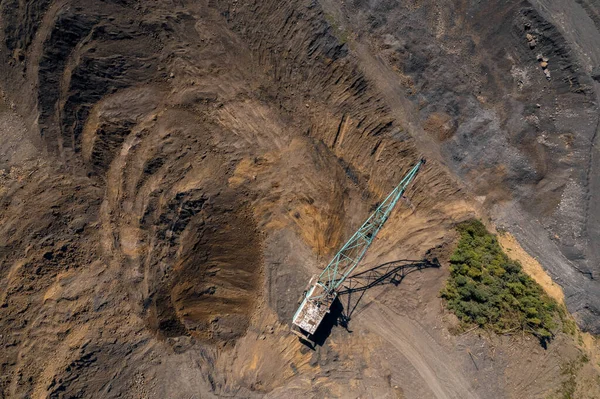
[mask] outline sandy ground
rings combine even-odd
[[[102,4],[82,0],[2,3],[2,85],[7,103],[0,108],[0,397],[131,397],[131,398],[280,397],[481,398],[543,398],[563,392],[573,376],[576,391],[583,398],[597,396],[597,362],[580,360],[584,349],[594,356],[594,340],[560,333],[546,351],[528,335],[494,336],[475,330],[459,335],[457,321],[445,311],[439,294],[448,273],[448,257],[456,236],[452,226],[463,218],[487,217],[488,211],[506,199],[506,181],[487,192],[479,184],[491,175],[488,164],[480,175],[458,173],[452,151],[440,144],[441,138],[461,143],[448,110],[433,119],[419,113],[427,111],[426,98],[417,101],[406,90],[411,78],[416,88],[432,76],[398,78],[400,70],[377,45],[382,37],[365,35],[363,21],[346,19],[345,9],[335,2],[208,1],[107,2]],[[289,332],[289,321],[308,278],[318,271],[415,161],[425,154],[429,161],[376,240],[360,271],[401,260],[421,261],[434,252],[442,266],[415,271],[371,290],[357,303],[347,330],[334,322],[325,340],[313,350],[303,345]],[[506,239],[514,254],[558,297],[556,287],[514,240]],[[445,135],[430,135],[423,120],[449,125]],[[556,283],[576,285],[579,272],[562,273]],[[381,2],[378,14],[394,10],[393,2]],[[516,237],[527,251],[538,242]],[[539,234],[539,250],[547,248],[546,236]],[[414,60],[421,59],[420,44],[414,48]],[[553,184],[566,176],[549,173]],[[466,123],[477,118],[465,111]],[[438,10],[427,2],[422,10]],[[356,32],[344,24],[356,22]],[[529,212],[522,219],[534,223]]]
[[[564,304],[564,294],[562,290],[545,271],[537,260],[531,257],[520,245],[513,236],[508,233],[498,235],[498,240],[502,248],[509,257],[520,262],[524,271],[538,283],[553,298],[558,302]]]

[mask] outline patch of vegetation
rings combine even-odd
[[[569,315],[564,305],[559,307],[559,315],[561,320],[562,326],[562,332],[569,335],[574,336],[578,333],[577,325],[573,319]]]
[[[576,377],[577,370],[575,362],[569,362],[563,370],[561,374],[567,378],[562,382],[561,387],[559,391],[559,398],[564,399],[572,399],[576,389],[577,384]]]
[[[585,363],[589,362],[589,358],[586,354],[582,354],[577,358],[570,361],[566,361],[561,367],[562,371],[561,372],[562,376],[565,377],[558,392],[556,397],[562,399],[573,399],[577,386],[577,375]]]
[[[349,38],[349,33],[344,29],[340,27],[334,16],[328,13],[325,13],[325,18],[328,23],[332,27],[334,36],[338,39],[339,43],[343,45],[344,44],[348,42]]]
[[[447,307],[455,313],[465,328],[474,324],[498,333],[504,333],[521,330],[535,335],[544,346],[554,336],[553,331],[556,327],[557,316],[561,318],[560,307],[556,301],[549,297],[535,281],[522,271],[521,264],[508,258],[500,246],[495,235],[489,233],[480,221],[474,219],[457,225],[460,236],[458,245],[450,259],[450,267],[451,275],[440,295],[447,300]]]

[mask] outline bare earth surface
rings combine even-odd
[[[448,275],[448,259],[456,238],[455,223],[476,216],[509,230],[524,249],[518,256],[564,301],[583,331],[600,333],[599,236],[598,124],[600,8],[592,1],[492,1],[487,3],[383,0],[378,1],[126,0],[3,0],[0,9],[0,398],[208,398],[212,397],[497,398],[600,397],[597,343],[592,336],[559,332],[546,350],[534,338],[520,334],[495,336],[476,329],[458,335],[457,320],[445,311],[438,294]],[[422,155],[429,161],[372,246],[359,272],[391,262],[439,258],[440,267],[412,269],[395,284],[384,284],[340,300],[351,318],[347,329],[335,323],[313,351],[289,333],[289,322],[309,277],[323,268],[333,253]]]

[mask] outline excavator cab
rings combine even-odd
[[[292,332],[304,340],[314,345],[313,337],[324,318],[330,311],[331,305],[337,296],[337,293],[329,293],[326,287],[319,282],[319,275],[314,275],[309,282],[309,284],[300,301],[300,305],[292,320]]]

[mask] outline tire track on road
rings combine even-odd
[[[437,399],[471,399],[479,398],[464,375],[459,370],[459,366],[446,355],[447,350],[443,348],[420,326],[408,317],[398,314],[388,307],[380,303],[374,303],[357,316],[362,324],[381,337],[404,356],[417,371]]]

